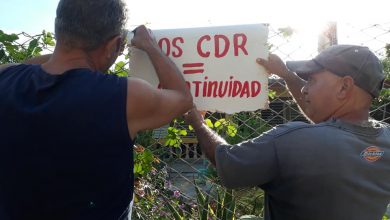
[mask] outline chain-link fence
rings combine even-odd
[[[246,215],[252,215],[253,219],[261,219],[263,215],[264,193],[258,188],[228,190],[220,186],[216,171],[203,156],[194,134],[182,121],[178,120],[166,126],[156,130],[144,133],[138,138],[138,142],[159,159],[153,165],[157,169],[152,169],[150,175],[139,175],[135,192],[135,204],[132,218],[139,219],[189,219],[203,219],[207,215],[209,219],[231,219]],[[354,44],[367,46],[377,54],[383,62],[387,75],[389,79],[389,63],[390,23],[384,23],[368,25],[342,24],[329,23],[322,33],[313,33],[313,36],[306,36],[302,39],[293,27],[286,27],[278,28],[270,25],[269,39],[270,51],[278,55],[284,60],[309,59],[316,55],[318,51],[331,44]],[[286,89],[283,80],[272,76],[269,80],[270,98],[269,109],[227,115],[219,113],[207,113],[205,117],[209,125],[219,132],[231,144],[256,137],[273,127],[291,121],[307,121]],[[379,99],[375,100],[370,115],[377,120],[390,123],[389,90],[390,82],[386,81],[384,90]],[[139,148],[140,152],[144,152],[144,148]],[[306,41],[310,37],[311,41]]]
[[[204,157],[193,132],[182,120],[178,119],[166,126],[152,131],[141,132],[136,139],[135,154],[135,188],[133,214],[133,219],[229,219],[238,218],[244,215],[254,215],[253,219],[261,219],[264,207],[264,193],[258,188],[249,188],[234,190],[228,190],[220,186],[215,170]],[[349,23],[329,23],[321,34],[307,32],[303,34],[291,27],[281,27],[269,26],[269,39],[270,51],[278,55],[284,60],[309,59],[316,55],[318,51],[331,44],[355,44],[367,46],[376,53],[383,63],[387,79],[380,97],[374,101],[370,112],[373,119],[390,123],[390,80],[390,22],[382,23],[367,25],[360,25]],[[277,125],[292,121],[307,121],[286,89],[283,81],[277,77],[269,77],[270,101],[268,109],[227,115],[222,113],[207,113],[205,117],[209,126],[213,128],[231,144],[237,143],[257,136]],[[39,35],[32,36],[24,33],[17,35],[7,35],[0,31],[0,63],[16,62],[36,55],[42,52],[51,51],[54,44],[52,34],[44,32]],[[111,69],[109,73],[125,76],[128,71],[128,57],[122,56]]]

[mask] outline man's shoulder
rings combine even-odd
[[[344,131],[360,134],[366,134],[377,133],[379,129],[384,129],[389,132],[390,126],[388,123],[380,121],[370,121],[372,126],[368,127],[364,127],[351,124],[337,120],[330,120],[316,124],[308,124],[310,123],[295,121],[297,122],[289,122],[275,127],[268,132],[268,134],[277,137],[288,135],[294,135],[298,133],[303,133],[313,135],[318,134],[322,134],[326,132],[329,132],[341,129]]]
[[[374,127],[378,128],[383,130],[383,134],[389,137],[390,137],[390,124],[386,122],[382,121],[374,121],[373,124]]]
[[[292,121],[294,122],[290,122],[283,124],[279,125],[267,132],[268,134],[273,136],[278,137],[291,134],[291,133],[302,132],[309,132],[313,133],[317,132],[321,132],[329,127],[332,127],[327,123],[323,123],[313,124],[305,122],[299,121]]]
[[[390,124],[387,124],[389,123],[383,121],[379,121],[373,120],[373,122],[371,122],[375,125],[373,126],[384,128],[390,129]]]
[[[313,128],[311,127],[316,126],[315,124],[311,124],[306,122],[296,121],[292,121],[294,122],[290,122],[276,126],[273,130],[276,131],[274,132],[280,135],[298,130],[306,129],[309,128]]]
[[[1,64],[0,67],[0,74],[4,71],[10,67],[18,65],[21,65],[18,63],[9,63],[7,64]]]

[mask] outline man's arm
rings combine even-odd
[[[203,118],[196,108],[193,108],[192,110],[188,112],[185,116],[186,122],[191,125],[194,129],[200,146],[202,151],[211,163],[215,166],[216,166],[216,160],[215,156],[216,148],[219,145],[223,144],[227,144],[227,142],[215,132],[206,125]]]
[[[185,117],[186,122],[192,125],[194,129],[202,151],[213,165],[216,166],[218,175],[220,178],[223,185],[229,188],[246,187],[258,186],[270,181],[277,175],[277,169],[278,169],[276,153],[273,143],[273,135],[268,135],[262,136],[246,141],[234,145],[230,145],[213,131],[204,124],[203,118],[194,107]]]
[[[11,63],[7,64],[4,64],[0,65],[0,73],[4,71],[6,69],[12,66],[17,65],[19,64],[17,63]]]
[[[257,59],[257,63],[261,65],[271,74],[271,73],[276,75],[280,77],[285,80],[286,83],[289,91],[297,103],[302,112],[305,113],[304,111],[305,107],[305,103],[303,95],[301,91],[303,87],[306,83],[306,81],[302,79],[294,73],[288,70],[288,69],[284,63],[277,55],[271,54],[270,53],[268,60],[269,61],[259,58]]]
[[[48,55],[44,55],[31,58],[26,60],[21,63],[25,64],[42,64],[46,62],[50,59],[51,55],[52,54],[46,54]],[[7,68],[13,66],[21,64],[19,63],[7,63],[9,64],[4,64],[0,65],[0,73]]]
[[[192,96],[187,86],[181,73],[174,63],[162,52],[152,34],[152,33],[143,26],[136,28],[135,34],[132,40],[132,45],[140,49],[145,51],[148,55],[155,69],[161,85],[163,89],[154,88],[148,83],[139,79],[129,78],[128,83],[127,112],[127,117],[129,129],[132,138],[134,138],[137,132],[141,130],[159,127],[170,122],[173,119],[183,114],[192,107]]]
[[[45,54],[47,55],[43,55],[31,58],[24,61],[23,60],[23,64],[42,64],[46,62],[51,58],[52,54]]]

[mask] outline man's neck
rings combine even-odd
[[[97,70],[98,69],[90,54],[80,49],[65,49],[57,46],[51,58],[47,62],[42,64],[42,69],[46,71],[47,73],[55,75],[59,75],[69,70],[74,69],[81,68],[85,68],[93,70]]]
[[[366,96],[366,94],[360,93],[361,94],[356,94],[346,99],[342,102],[335,108],[333,113],[331,114],[329,118],[333,118],[341,120],[352,124],[356,124],[359,125],[368,121],[369,117],[369,112],[371,103],[371,99],[370,96]]]
[[[369,110],[367,109],[360,109],[362,110],[357,110],[349,112],[347,112],[343,114],[338,114],[332,115],[332,117],[330,118],[338,119],[349,123],[358,125],[367,124],[369,120]]]

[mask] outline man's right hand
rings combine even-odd
[[[269,54],[268,60],[266,60],[259,58],[255,61],[264,67],[269,74],[274,74],[284,79],[290,92],[299,106],[302,112],[305,114],[305,104],[303,95],[301,91],[306,82],[293,72],[289,71],[287,67],[283,61],[276,55],[272,54]]]
[[[256,62],[264,67],[269,74],[274,74],[284,79],[288,77],[291,73],[288,69],[283,61],[277,55],[273,54],[269,54],[268,60],[267,60],[260,58],[257,59]]]
[[[131,40],[131,46],[133,46],[146,52],[151,48],[158,48],[158,45],[154,36],[151,30],[146,28],[144,25],[141,25],[132,31],[134,32],[134,36]]]
[[[129,77],[128,82],[127,105],[127,115],[128,127],[131,137],[134,138],[138,131],[149,129],[157,128],[170,122],[176,117],[181,116],[191,108],[193,103],[192,96],[189,89],[186,84],[182,73],[171,59],[160,49],[152,32],[142,25],[134,29],[134,35],[131,41],[131,45],[146,52],[154,68],[160,83],[162,89],[159,89],[140,79],[133,77]]]

